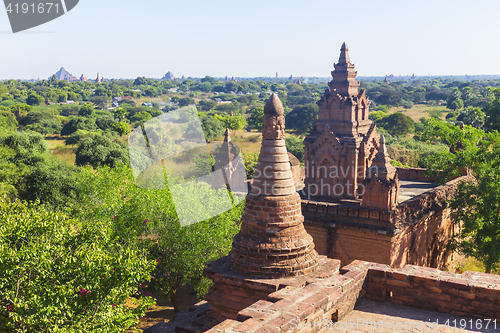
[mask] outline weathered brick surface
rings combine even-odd
[[[408,265],[400,269],[384,267],[374,265],[368,269],[366,292],[367,298],[379,301],[385,301],[392,292],[392,301],[396,304],[449,314],[466,316],[475,318],[500,319],[500,279],[497,275],[473,272],[466,272],[462,274],[456,274],[437,270],[437,269]]]
[[[293,278],[302,282],[286,285],[282,284],[289,279],[283,279],[277,284],[280,289],[268,295],[267,300],[262,299],[241,310],[234,319],[225,321],[221,318],[221,323],[208,330],[212,326],[201,323],[206,317],[201,317],[200,323],[179,326],[176,332],[249,332],[292,332],[291,321],[295,323],[321,322],[321,320],[341,320],[353,309],[358,298],[365,294],[367,298],[379,301],[390,299],[396,305],[419,308],[442,313],[475,318],[500,319],[500,277],[492,274],[469,272],[462,274],[456,274],[435,269],[409,265],[400,269],[365,261],[357,260],[342,268],[341,274],[322,278],[313,278],[299,277]],[[316,332],[320,329],[303,331],[305,332]],[[357,281],[354,279],[359,276],[363,277]],[[327,259],[323,264],[328,265]]]

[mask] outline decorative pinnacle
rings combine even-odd
[[[231,142],[230,132],[229,128],[226,128],[226,130],[224,134],[224,142]]]
[[[339,64],[351,63],[350,62],[350,60],[348,52],[348,48],[345,42],[342,45],[341,50],[340,48],[341,53],[339,57]]]
[[[264,108],[264,115],[267,116],[276,117],[283,116],[284,112],[283,106],[279,98],[276,93],[273,93],[267,102]]]

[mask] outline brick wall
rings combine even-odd
[[[344,266],[355,259],[388,264],[394,267],[402,267],[407,264],[411,264],[444,269],[448,263],[451,252],[445,249],[453,228],[449,216],[448,202],[452,197],[459,182],[470,178],[463,176],[412,198],[398,205],[398,209],[391,211],[384,211],[360,207],[354,204],[323,202],[311,200],[302,200],[302,211],[305,217],[304,227],[313,238],[319,253],[340,260]]]
[[[207,331],[207,333],[232,332],[258,333],[285,332],[320,332],[324,330],[318,324],[316,328],[299,330],[295,329],[300,323],[313,325],[326,320],[329,324],[330,320],[337,321],[346,316],[354,307],[357,300],[363,293],[363,286],[368,270],[357,267],[348,267],[343,269],[342,275],[335,275],[325,279],[317,279],[303,287],[288,286],[268,295],[267,299],[261,300],[238,312],[236,319],[228,319]]]
[[[449,209],[445,208],[433,212],[430,216],[420,219],[414,226],[403,229],[396,235],[392,239],[392,243],[390,263],[392,267],[402,267],[407,264],[411,264],[442,269],[446,269],[452,252],[446,248],[446,244],[448,243],[453,227],[449,218]],[[371,261],[383,263],[385,262],[371,260]]]
[[[429,181],[433,182],[434,181],[434,177],[429,177],[425,176],[427,169],[421,168],[414,168],[396,167],[396,172],[400,180],[422,181]]]
[[[231,319],[227,319],[209,329],[201,329],[202,321],[198,326],[192,325],[180,316],[165,324],[162,333],[174,332],[241,333],[291,332],[298,333],[332,331],[313,323],[334,322],[341,320],[353,309],[358,298],[363,297],[376,301],[389,301],[397,305],[418,308],[431,311],[474,318],[493,319],[500,320],[500,276],[496,275],[468,271],[462,274],[456,274],[435,269],[409,265],[402,268],[392,268],[388,265],[356,260],[341,269],[339,275],[317,276],[312,279],[302,278],[308,281],[304,284],[284,286],[241,310]],[[191,320],[200,320],[209,307],[206,303],[200,303],[191,310]],[[304,329],[298,331],[299,322]]]
[[[399,269],[392,269],[387,265],[369,264],[366,291],[366,297],[372,300],[384,301],[392,297],[391,302],[395,304],[448,314],[478,318],[495,319],[500,320],[500,276],[496,275],[469,271],[459,274],[450,273],[431,268],[409,265]]]

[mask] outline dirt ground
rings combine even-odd
[[[175,314],[173,306],[164,294],[157,292],[153,292],[152,297],[156,298],[156,305],[147,312],[144,318],[140,319],[139,323],[125,332],[127,333],[140,332],[160,322],[168,322]],[[190,287],[182,286],[178,292],[178,298],[181,311],[186,311],[193,305],[199,302],[195,294]]]

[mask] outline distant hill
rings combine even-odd
[[[56,79],[59,80],[72,81],[76,81],[80,80],[78,78],[74,76],[62,67],[61,68],[61,69],[55,73]],[[49,78],[50,80],[50,77]]]

